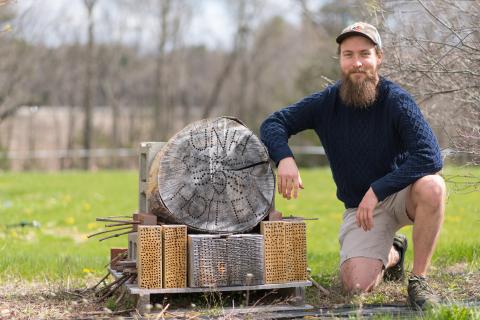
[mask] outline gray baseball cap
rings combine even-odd
[[[380,36],[377,30],[373,25],[363,22],[357,22],[353,24],[346,27],[336,39],[336,42],[339,44],[344,40],[349,37],[355,35],[359,35],[365,37],[369,39],[380,48],[382,47],[382,44]]]

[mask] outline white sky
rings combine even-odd
[[[30,41],[41,42],[51,45],[57,45],[64,42],[83,41],[86,34],[87,16],[82,0],[17,0],[8,6],[18,9],[20,15],[26,15],[26,19],[22,19],[24,26],[17,22],[13,22],[14,32],[24,37]],[[191,0],[194,4],[194,11],[186,35],[186,42],[192,44],[205,44],[211,47],[230,47],[234,27],[226,3],[233,0]],[[98,6],[95,12],[96,19],[111,19],[112,24],[98,24],[95,33],[97,41],[119,41],[132,44],[136,43],[144,47],[152,42],[155,21],[152,17],[148,18],[148,13],[143,17],[120,14],[112,1],[118,0],[98,0]],[[259,13],[261,17],[279,15],[293,23],[298,23],[300,9],[294,0],[265,0],[265,6]],[[108,25],[116,27],[105,29]],[[144,32],[142,35],[139,31],[141,28]],[[152,24],[151,29],[148,24]]]

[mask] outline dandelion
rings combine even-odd
[[[86,202],[84,204],[83,202],[83,207],[84,211],[90,211],[92,206],[91,205],[90,203]]]
[[[99,226],[96,222],[92,222],[87,224],[87,229],[90,230],[97,229]]]
[[[65,219],[65,223],[71,225],[75,224],[75,218],[73,217],[68,217]]]
[[[83,268],[82,272],[84,273],[88,273],[86,274],[91,273],[94,271],[88,268]]]

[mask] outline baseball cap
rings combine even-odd
[[[369,39],[380,48],[382,47],[381,39],[379,34],[377,30],[373,25],[363,22],[357,22],[350,25],[343,30],[340,35],[336,38],[336,42],[339,44],[344,40],[349,37],[354,35],[358,35],[363,36]]]

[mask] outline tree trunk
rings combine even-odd
[[[84,89],[84,111],[85,115],[84,122],[84,127],[83,148],[85,149],[86,153],[83,163],[83,169],[87,171],[90,167],[90,152],[92,140],[93,121],[92,116],[93,116],[92,107],[92,91],[93,65],[94,33],[93,10],[96,0],[84,0],[88,15],[88,39],[86,55],[86,70]]]
[[[267,151],[260,141],[252,132],[236,119],[223,117],[194,122],[175,135],[161,150],[156,156],[150,168],[148,198],[150,211],[158,216],[161,221],[168,223],[185,224],[192,230],[211,233],[242,232],[252,229],[266,216],[273,202],[275,187],[274,177]]]

